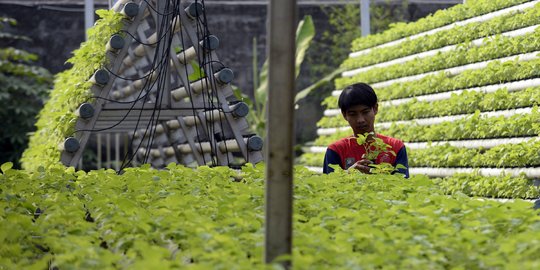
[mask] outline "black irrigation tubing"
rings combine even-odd
[[[163,38],[170,30],[172,34],[172,25],[169,24],[164,35],[163,34],[158,43],[158,48],[165,47],[160,56],[157,49],[154,56],[153,66],[155,65],[156,59],[160,58],[159,64],[165,63],[163,67],[159,72],[156,80],[157,84],[156,98],[156,102],[153,109],[151,118],[147,125],[144,133],[141,137],[141,140],[127,162],[127,153],[124,157],[121,168],[119,172],[129,165],[137,154],[150,128],[150,137],[147,142],[143,160],[143,162],[147,162],[153,142],[161,109],[163,95],[160,95],[160,88],[162,92],[163,73],[168,69],[168,57],[172,41],[172,35],[170,35],[166,45],[162,45]],[[157,30],[158,35],[161,33],[168,23],[168,19],[163,18]],[[139,125],[142,113],[142,110],[140,113],[133,133],[131,143],[133,141]],[[169,1],[165,9],[169,10]],[[155,116],[157,110],[157,118]],[[173,12],[174,15],[177,14]]]

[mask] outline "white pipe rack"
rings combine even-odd
[[[374,49],[387,47],[397,45],[406,41],[415,39],[442,31],[448,30],[456,26],[461,26],[466,25],[472,23],[486,21],[494,18],[500,16],[508,14],[513,12],[520,11],[530,8],[536,5],[540,0],[533,1],[518,5],[499,10],[494,12],[471,18],[466,20],[460,21],[441,27],[433,29],[417,34],[406,37],[393,41],[370,48],[355,52],[350,53],[349,57],[353,58],[370,52]]]
[[[417,59],[429,57],[437,55],[438,53],[442,53],[454,50],[459,46],[457,45],[450,45],[445,47],[415,54],[372,65],[359,68],[343,72],[341,77],[350,77],[360,73],[365,72],[374,68],[380,68],[403,63]],[[515,37],[533,33],[537,27],[539,27],[540,25],[531,26],[506,32],[499,34],[477,39],[472,41],[471,45],[479,47],[485,44],[487,40],[495,37],[500,35],[506,37]]]
[[[462,114],[460,115],[456,115],[439,117],[425,118],[403,121],[386,122],[376,123],[375,127],[384,129],[389,128],[393,124],[402,124],[431,125],[438,124],[444,122],[450,122],[465,118],[475,114]],[[480,117],[500,117],[498,116],[510,117],[517,114],[530,114],[532,111],[532,107],[528,107],[526,108],[522,108],[506,110],[494,111],[480,113]],[[339,131],[343,131],[351,128],[348,126],[342,126],[344,127],[330,128],[321,128],[317,130],[317,135],[329,135]]]
[[[449,177],[457,173],[473,173],[477,172],[483,176],[499,176],[504,173],[505,175],[519,176],[524,173],[526,177],[535,179],[540,178],[540,168],[537,167],[533,168],[421,168],[416,168],[412,167],[408,169],[410,175],[426,175],[432,177]],[[314,166],[305,166],[309,170],[318,173],[322,173],[323,168]]]

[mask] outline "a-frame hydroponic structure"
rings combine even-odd
[[[75,128],[75,136],[66,138],[62,146],[62,163],[68,166],[76,166],[89,139],[93,134],[114,133],[130,134],[129,153],[124,156],[122,168],[130,163],[139,164],[148,162],[157,168],[173,162],[189,165],[236,165],[248,162],[255,163],[261,160],[262,139],[249,132],[245,117],[249,111],[248,105],[235,99],[230,83],[234,77],[234,72],[220,62],[215,52],[219,45],[219,39],[208,32],[204,5],[197,1],[189,3],[185,1],[134,1],[120,0],[112,8],[125,16],[125,26],[122,31],[112,36],[106,45],[109,65],[97,70],[91,79],[94,98],[80,105],[77,112],[78,118]]]

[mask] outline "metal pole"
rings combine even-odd
[[[268,264],[281,255],[290,255],[292,248],[292,197],[293,175],[293,136],[294,122],[295,64],[296,0],[271,0],[269,8],[269,31],[268,46],[269,72],[268,103],[266,169],[266,211],[265,234],[265,260]],[[282,263],[285,268],[289,268],[293,262],[289,260]]]
[[[85,7],[84,11],[85,21],[85,36],[87,40],[87,37],[88,39],[87,34],[88,29],[92,27],[94,23],[94,0],[85,0]]]
[[[120,133],[115,133],[115,170],[118,172],[120,169],[121,162],[120,159]]]
[[[97,168],[98,170],[102,168],[102,148],[101,133],[98,133],[96,134],[97,138]]]
[[[111,163],[111,135],[110,133],[106,133],[106,166],[105,166],[107,169],[112,168]]]
[[[361,32],[362,36],[366,36],[370,34],[370,10],[369,5],[370,7],[370,1],[368,0],[359,0],[361,1],[360,5],[361,25]]]

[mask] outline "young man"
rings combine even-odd
[[[403,165],[406,169],[397,169],[398,172],[404,174],[407,179],[409,175],[408,168],[408,162],[406,150],[403,142],[394,138],[375,133],[374,124],[376,115],[378,111],[378,102],[377,97],[373,89],[368,85],[364,83],[357,83],[344,88],[337,103],[340,108],[343,116],[353,130],[354,136],[347,137],[333,143],[328,147],[325,155],[323,172],[327,174],[334,171],[329,165],[334,163],[344,169],[354,168],[364,173],[370,173],[370,164],[379,164],[383,162],[390,163],[395,167],[399,164]],[[368,136],[367,141],[365,145],[359,145],[357,141],[357,134],[363,135],[372,132],[378,138],[390,146],[395,155],[389,152],[383,152],[379,154],[375,160],[369,160],[365,158],[366,151],[369,147],[369,142],[374,140],[373,135]]]

